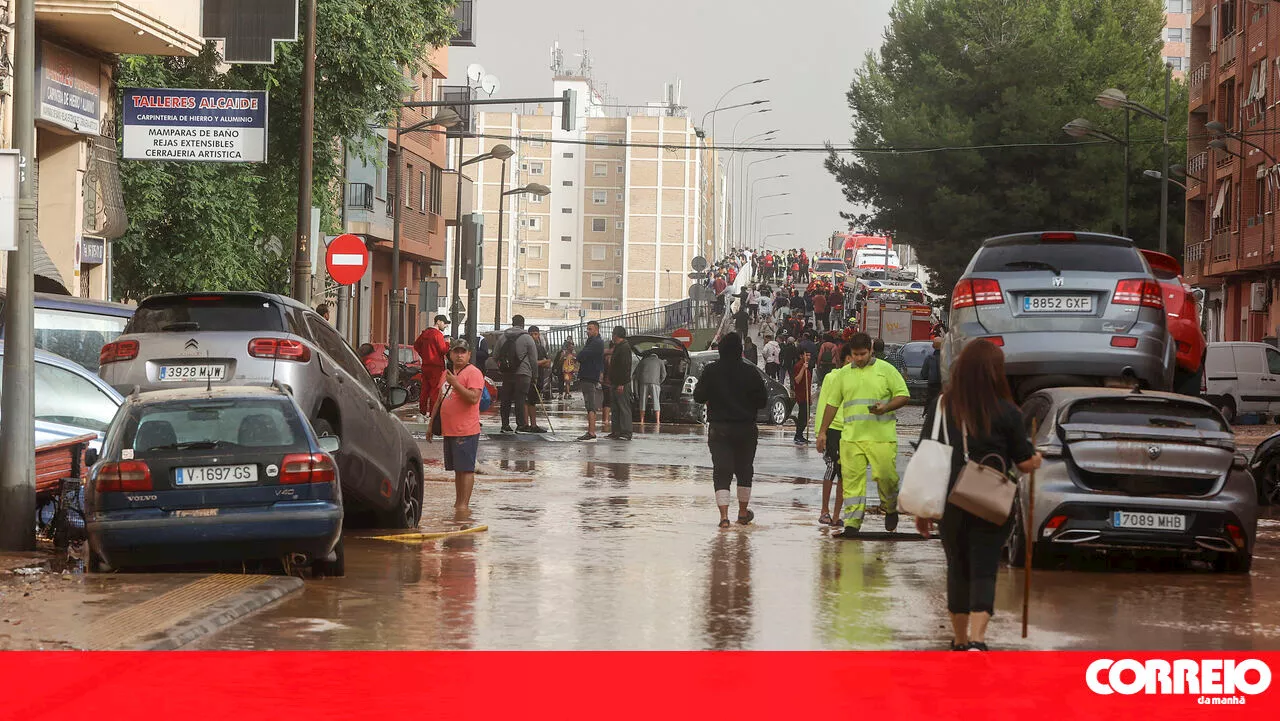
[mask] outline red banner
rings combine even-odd
[[[887,721],[912,718],[1034,721],[1119,718],[1138,719],[1273,718],[1280,706],[1280,690],[1272,688],[1271,668],[1280,663],[1280,653],[1224,653],[828,652],[816,653],[735,652],[731,653],[492,652],[30,653],[0,653],[0,720],[89,719],[252,721],[258,719],[478,719],[482,718],[721,719],[867,718]]]

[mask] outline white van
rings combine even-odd
[[[1243,342],[1221,342],[1208,345],[1202,389],[1202,396],[1216,405],[1230,423],[1238,414],[1257,413],[1267,417],[1280,415],[1280,351],[1265,343]]]

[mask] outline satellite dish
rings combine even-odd
[[[500,82],[497,76],[490,74],[485,74],[480,82],[480,87],[487,95],[492,96],[498,92],[501,88]]]
[[[692,261],[692,267],[695,271],[699,272],[703,271],[707,268],[708,264],[707,260],[701,256],[696,256]]]
[[[478,63],[471,63],[467,69],[467,77],[472,83],[476,84],[480,83],[486,73],[482,65]]]

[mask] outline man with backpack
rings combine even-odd
[[[500,393],[502,426],[501,434],[532,433],[532,425],[527,418],[525,404],[537,366],[538,351],[535,341],[525,330],[525,318],[521,315],[515,315],[512,320],[512,327],[507,329],[502,336],[503,341],[498,350],[498,365],[503,378],[503,386]],[[516,414],[518,423],[515,429],[511,429],[510,422],[513,407]]]

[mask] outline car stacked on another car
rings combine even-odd
[[[378,525],[399,528],[417,527],[422,513],[422,456],[410,432],[390,411],[408,401],[403,387],[380,392],[363,364],[339,333],[314,311],[292,299],[269,293],[192,293],[155,296],[142,301],[120,337],[101,348],[101,376],[123,394],[163,389],[277,385],[293,396],[318,435],[340,435],[343,447],[336,456],[348,511],[373,511]]]
[[[1007,370],[1015,395],[1022,399],[1043,388],[1127,384],[1126,375],[1133,373],[1144,388],[1170,390],[1175,367],[1175,344],[1169,333],[1162,288],[1145,259],[1130,239],[1103,234],[1076,232],[1042,232],[1000,236],[983,242],[953,291],[949,331],[944,340],[942,363],[944,377],[952,361],[969,341],[982,337],[1004,349]]]
[[[121,334],[135,309],[126,305],[50,293],[36,293],[34,297],[34,342],[37,348],[66,358],[93,372],[98,370],[99,353],[102,347]],[[4,290],[0,290],[0,323],[4,323],[2,308],[7,295]],[[5,330],[0,324],[0,339]]]
[[[1245,458],[1237,453],[1233,432],[1213,406],[1200,399],[1167,393],[1095,388],[1053,388],[1033,393],[1022,406],[1029,428],[1036,428],[1033,440],[1046,461],[1036,475],[1033,517],[1029,482],[1021,481],[1008,560],[1021,566],[1028,541],[1032,543],[1033,564],[1044,565],[1072,550],[1155,550],[1208,559],[1220,571],[1247,572],[1251,566],[1257,523],[1257,489]]]
[[[317,437],[293,397],[276,387],[219,387],[215,389],[185,388],[129,395],[114,418],[101,452],[90,451],[86,460],[93,465],[87,486],[86,507],[90,571],[129,566],[255,559],[283,559],[292,566],[309,565],[317,575],[344,575],[342,498],[338,468],[331,455],[340,445],[336,436]]]

